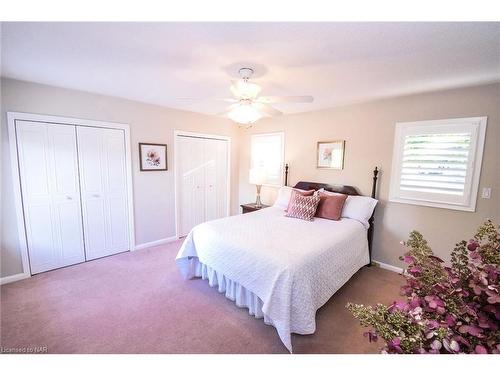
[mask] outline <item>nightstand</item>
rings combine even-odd
[[[256,207],[255,203],[249,203],[247,204],[243,204],[239,206],[242,208],[242,212],[243,214],[259,210],[270,206],[262,204],[262,206],[260,207]]]

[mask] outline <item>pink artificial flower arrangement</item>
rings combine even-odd
[[[498,229],[489,219],[478,230],[475,236],[469,242],[463,241],[457,244],[451,255],[451,266],[447,266],[440,258],[436,257],[421,234],[416,231],[411,232],[407,242],[402,244],[410,249],[401,259],[408,265],[404,273],[406,283],[401,290],[406,299],[387,306],[380,304],[374,307],[349,303],[347,307],[362,325],[373,328],[364,334],[372,342],[381,337],[385,342],[382,353],[475,353],[479,354],[500,353],[500,332],[499,328],[500,316],[500,234]]]

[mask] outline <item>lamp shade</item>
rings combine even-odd
[[[238,98],[245,99],[255,99],[259,94],[262,88],[258,85],[244,80],[240,80],[235,82],[234,82],[230,89],[233,94]]]
[[[265,168],[261,167],[255,167],[257,168],[252,168],[249,173],[249,182],[252,184],[258,185],[262,185],[266,182],[267,176],[267,171]]]
[[[262,114],[250,103],[242,102],[234,108],[227,114],[229,118],[237,123],[244,124],[249,124],[253,123],[261,118]]]

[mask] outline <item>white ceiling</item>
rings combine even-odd
[[[309,104],[284,104],[275,106],[287,113],[302,112],[385,97],[500,81],[500,23],[2,23],[2,75],[8,77],[136,100],[176,108],[211,114],[222,111],[225,102],[179,100],[183,97],[230,97],[230,79],[236,78],[238,67],[249,66],[256,70],[255,81],[263,87],[262,95],[313,95],[316,101]]]

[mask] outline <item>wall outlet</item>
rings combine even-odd
[[[484,189],[483,187],[482,194],[482,198],[485,199],[490,199],[491,197],[491,188],[487,187],[485,187]]]

